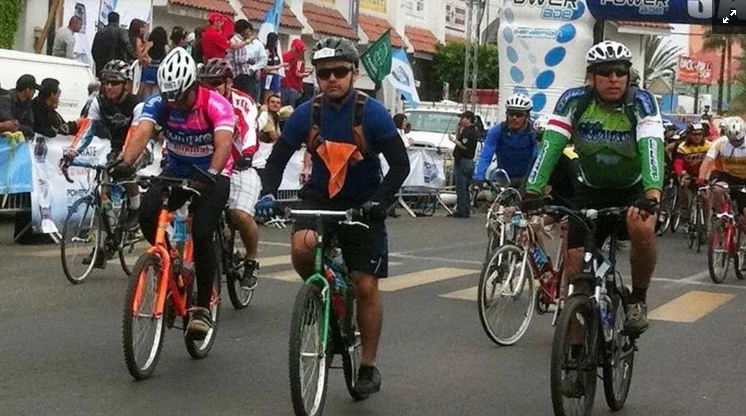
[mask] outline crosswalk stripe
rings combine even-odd
[[[665,304],[650,312],[649,319],[674,322],[692,323],[697,321],[706,315],[733,299],[736,296],[731,294],[699,291],[691,291]]]
[[[477,270],[444,267],[429,269],[397,276],[393,276],[379,281],[379,290],[386,292],[396,291],[445,280],[474,274],[480,272]]]
[[[472,287],[440,295],[438,297],[446,298],[463,300],[472,301],[476,302],[478,298],[478,286]]]

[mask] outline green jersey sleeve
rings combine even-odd
[[[664,178],[664,130],[661,115],[655,97],[647,91],[639,90],[635,96],[635,109],[638,121],[636,128],[637,145],[640,157],[642,182],[645,191],[653,189],[662,190]]]

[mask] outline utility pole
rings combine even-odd
[[[472,111],[476,111],[476,94],[478,75],[478,56],[479,46],[481,42],[481,24],[484,14],[486,6],[486,0],[467,0],[465,55],[464,81],[462,97],[463,96],[464,111],[468,109]],[[466,94],[470,87],[472,91],[471,94]]]

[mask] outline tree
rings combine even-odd
[[[733,35],[725,34],[716,34],[710,29],[705,32],[704,37],[703,48],[706,50],[719,50],[720,54],[720,72],[718,82],[718,114],[722,113],[723,91],[726,73],[731,72],[726,70],[726,58],[729,58],[732,54],[732,46],[735,40]],[[729,73],[727,78],[730,78]]]
[[[450,99],[457,99],[460,95],[460,87],[463,86],[464,78],[465,46],[465,42],[450,42],[446,44],[440,44],[436,46],[436,54],[433,59],[433,67],[434,75],[437,85],[441,85],[446,81],[449,85],[449,97],[443,97]],[[499,81],[498,70],[498,53],[496,45],[492,44],[484,44],[479,46],[478,55],[478,78],[477,82],[478,88],[493,89],[498,88]]]
[[[15,36],[21,11],[25,5],[25,0],[0,0],[0,48],[8,49],[12,48],[15,40]]]
[[[644,41],[644,70],[643,79],[646,86],[658,78],[673,78],[675,75],[678,57],[684,50],[679,46],[673,45],[669,39],[665,39],[660,36],[645,36]]]

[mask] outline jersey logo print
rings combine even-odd
[[[586,87],[579,87],[570,89],[564,92],[557,102],[554,113],[558,115],[568,116],[570,110],[572,106],[571,105],[572,102],[582,96],[586,93]]]
[[[639,89],[635,95],[635,105],[641,119],[650,116],[655,116],[658,112],[656,103],[655,99],[653,95],[647,91]]]
[[[658,163],[658,140],[648,140],[648,153],[650,169],[650,176],[653,181],[660,181],[660,167]]]

